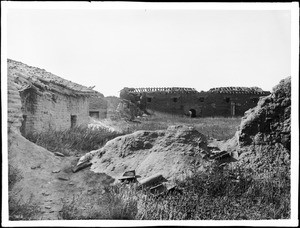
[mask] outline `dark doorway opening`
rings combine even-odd
[[[76,125],[77,120],[77,116],[75,115],[71,115],[71,128],[75,127]]]
[[[97,119],[99,119],[99,111],[90,111],[89,114],[90,117]]]
[[[20,131],[23,136],[27,135],[26,134],[26,127],[27,119],[27,115],[23,115],[23,119],[22,124],[20,128]]]
[[[189,110],[190,116],[191,118],[195,118],[196,116],[196,110],[195,109],[191,109]]]

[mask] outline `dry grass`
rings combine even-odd
[[[65,130],[59,131],[51,129],[47,131],[40,133],[35,133],[35,132],[24,135],[27,139],[36,144],[45,148],[50,151],[55,152],[57,151],[62,153],[67,156],[72,155],[76,153],[85,153],[97,149],[101,148],[106,142],[122,134],[110,131],[106,129],[100,128],[91,128],[78,126]]]
[[[22,196],[19,195],[19,192],[23,189],[15,190],[13,192],[13,188],[17,182],[18,182],[23,178],[19,170],[13,166],[9,165],[8,181],[10,182],[8,183],[9,189],[9,198],[8,202],[9,208],[9,220],[13,221],[22,220],[26,221],[29,220],[36,220],[38,215],[40,211],[40,207],[32,202],[32,194],[31,196],[28,200],[24,201]]]
[[[255,174],[250,170],[246,170],[240,167],[233,168],[228,166],[219,169],[219,163],[215,163],[207,172],[199,172],[195,173],[183,181],[178,181],[177,186],[182,191],[159,196],[155,196],[145,190],[136,190],[136,185],[120,185],[106,187],[104,191],[96,190],[93,196],[84,195],[77,198],[88,200],[91,204],[76,199],[71,202],[65,202],[63,207],[61,219],[120,219],[143,220],[250,220],[273,219],[286,219],[290,218],[290,177],[288,172],[283,173],[276,169],[273,170],[276,177],[270,178],[267,176],[261,179],[255,179]]]
[[[232,138],[237,130],[239,125],[241,121],[241,117],[215,117],[195,118],[191,118],[186,116],[174,115],[159,112],[155,111],[149,111],[150,115],[148,117],[144,117],[139,120],[125,124],[121,127],[124,133],[130,133],[139,130],[160,130],[167,129],[171,125],[182,124],[192,126],[197,130],[208,137],[215,138],[221,140],[226,140]]]

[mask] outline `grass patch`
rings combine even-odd
[[[79,220],[100,219],[104,220],[108,219],[119,220],[134,220],[137,213],[137,198],[136,193],[131,186],[118,185],[116,186],[107,186],[101,189],[96,189],[91,193],[81,193],[77,195],[74,195],[71,201],[63,200],[63,206],[60,212],[60,219],[67,220]]]
[[[32,202],[32,194],[31,196],[28,200],[24,201],[22,196],[19,196],[21,189],[13,191],[12,190],[16,183],[20,181],[23,178],[19,170],[11,165],[9,165],[8,179],[9,183],[8,182],[9,190],[9,197],[8,201],[9,209],[9,220],[13,221],[22,220],[36,220],[37,216],[38,215],[40,211],[40,207]]]
[[[28,133],[25,137],[32,142],[36,144],[45,148],[50,151],[55,152],[57,151],[62,153],[67,156],[72,155],[76,153],[84,153],[101,148],[106,142],[122,134],[110,131],[106,129],[100,128],[91,128],[80,126],[60,131],[50,129],[47,131],[39,133],[36,132]]]
[[[286,219],[290,218],[290,183],[289,178],[282,178],[276,181],[272,179],[264,179],[256,180],[249,173],[239,170],[229,170],[231,169],[221,170],[214,167],[207,173],[196,173],[185,181],[177,183],[183,190],[183,194],[174,194],[158,199],[148,195],[142,202],[137,219],[156,220],[227,220],[241,220],[280,219]]]
[[[212,117],[196,118],[192,118],[182,115],[174,115],[155,111],[149,111],[150,115],[148,117],[144,117],[137,121],[130,122],[120,127],[124,133],[131,133],[138,130],[163,130],[168,128],[169,126],[174,125],[181,124],[195,127],[195,129],[208,137],[215,138],[221,140],[226,140],[232,138],[240,125],[241,119],[240,117]]]
[[[288,173],[280,173],[274,169],[274,176],[271,178],[267,177],[258,179],[255,178],[256,174],[250,170],[246,170],[242,168],[234,168],[227,166],[220,168],[218,163],[214,163],[207,172],[199,172],[195,173],[183,181],[177,181],[177,185],[182,191],[163,195],[158,197],[153,195],[145,190],[136,190],[136,184],[128,185],[120,184],[113,186],[105,187],[105,189],[96,189],[93,197],[87,194],[79,196],[70,202],[64,202],[64,205],[61,216],[62,219],[120,219],[143,220],[250,220],[273,219],[290,219],[290,181]]]

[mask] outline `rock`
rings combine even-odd
[[[92,165],[92,163],[88,161],[84,161],[86,162],[80,163],[78,166],[78,164],[72,169],[74,173],[79,171]]]
[[[57,178],[60,180],[66,181],[70,180],[69,177],[65,176],[58,176]]]
[[[55,169],[57,170],[53,170],[52,173],[59,173],[60,171],[60,169]]]
[[[38,165],[30,167],[32,168],[30,169],[34,169],[41,168],[41,164]]]
[[[51,206],[45,206],[46,209],[51,209]]]
[[[62,157],[65,157],[65,155],[59,152],[54,152],[54,155]]]

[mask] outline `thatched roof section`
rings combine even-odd
[[[46,70],[35,67],[29,66],[23,63],[9,59],[7,60],[8,68],[8,77],[12,77],[14,81],[17,85],[19,92],[30,88],[35,90],[36,92],[41,93],[45,91],[51,91],[55,93],[58,93],[71,96],[98,96],[103,97],[102,94],[92,89],[92,87],[86,87],[62,78],[51,73],[46,71]]]

